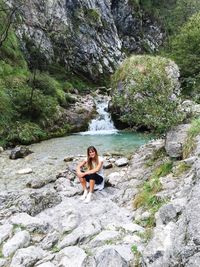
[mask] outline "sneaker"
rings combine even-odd
[[[82,196],[81,195],[80,200],[85,200],[88,194],[88,191],[86,190],[84,190],[84,192]]]
[[[91,202],[93,193],[89,192],[85,200],[84,199],[84,203],[88,203]]]

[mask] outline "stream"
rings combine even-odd
[[[97,110],[97,117],[90,123],[88,131],[59,138],[55,138],[35,144],[29,146],[30,150],[34,152],[23,159],[11,160],[9,158],[10,151],[7,150],[0,154],[0,164],[1,168],[0,177],[0,190],[15,190],[25,188],[27,180],[35,177],[42,178],[49,176],[53,176],[57,175],[59,171],[65,170],[67,164],[62,160],[67,156],[71,156],[75,157],[83,155],[86,155],[86,150],[88,146],[93,145],[96,147],[100,155],[107,153],[118,153],[126,155],[132,154],[135,150],[137,148],[146,143],[150,140],[150,136],[142,134],[129,132],[122,132],[117,130],[114,125],[107,110],[108,102],[109,101],[108,97],[100,97],[95,99]],[[18,174],[18,171],[27,168],[32,168],[32,173],[24,175]]]

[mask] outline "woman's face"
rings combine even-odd
[[[94,158],[96,156],[96,152],[93,150],[89,150],[89,156],[90,158]]]

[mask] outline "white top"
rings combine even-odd
[[[97,185],[98,184],[95,184],[94,189],[97,190],[95,189],[102,190],[104,187],[104,182],[105,184],[103,170],[103,165],[102,163],[101,169],[97,172],[96,173],[100,175],[103,179],[102,183]],[[99,155],[98,160],[99,158],[99,162],[103,162],[104,161],[103,157],[100,157]],[[96,164],[94,164],[93,166],[95,169],[96,165]],[[88,181],[87,183],[87,187],[89,185]],[[85,160],[87,161],[87,157]]]
[[[97,172],[96,173],[103,177],[104,177],[103,172],[103,163],[99,171]],[[99,156],[99,158],[98,156],[99,162],[103,162],[104,161],[103,157]],[[93,169],[94,168],[96,167],[96,164],[92,162]],[[85,161],[87,161],[87,158],[85,158]]]

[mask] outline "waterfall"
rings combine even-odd
[[[109,100],[108,96],[98,96],[95,100],[97,115],[97,117],[90,122],[88,131],[80,133],[83,135],[108,134],[118,133],[117,132],[117,130],[114,125],[110,115],[108,112],[108,104]]]

